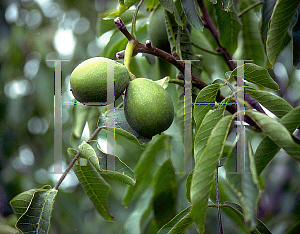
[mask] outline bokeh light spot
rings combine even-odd
[[[33,164],[35,160],[34,154],[33,153],[31,149],[28,145],[22,145],[19,149],[19,156],[21,161],[24,165],[29,166],[33,165]]]
[[[44,134],[48,130],[49,126],[48,122],[45,119],[36,117],[33,117],[29,119],[27,126],[30,133],[35,134]]]
[[[67,56],[72,56],[76,43],[76,38],[73,33],[72,30],[68,29],[59,29],[56,33],[54,39],[54,46],[57,51],[62,55]]]
[[[17,3],[11,3],[7,8],[5,12],[5,18],[7,22],[8,23],[10,24],[16,22],[18,20],[19,14],[19,7]]]
[[[25,21],[27,25],[30,29],[35,29],[39,27],[41,25],[42,21],[42,15],[40,11],[36,9],[33,9],[31,10],[27,13],[25,17]]]
[[[4,90],[6,97],[10,98],[11,99],[16,99],[27,95],[31,93],[32,89],[32,85],[31,85],[30,81],[29,81],[25,79],[21,79],[19,80],[14,80],[10,81],[5,84]]]

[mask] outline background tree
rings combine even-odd
[[[299,0],[231,1],[184,1],[99,1],[28,1],[1,1],[0,72],[1,76],[0,153],[0,226],[3,233],[14,233],[18,231],[42,229],[50,233],[184,233],[238,233],[297,233],[299,229],[299,129],[300,120],[299,97],[300,92],[299,55]],[[126,52],[130,62],[128,67],[134,76],[158,80],[171,95],[175,109],[175,117],[172,125],[167,131],[150,139],[142,137],[131,130],[125,120],[121,104],[122,98],[116,100],[115,118],[119,128],[115,130],[115,154],[116,169],[114,174],[104,174],[106,159],[106,108],[82,105],[68,105],[75,102],[69,87],[70,74],[79,63],[91,57],[99,56],[122,61],[129,40],[134,45],[132,53]],[[79,157],[79,161],[61,183],[57,183],[61,175],[54,174],[54,126],[53,117],[54,63],[45,61],[52,59],[71,59],[62,63],[62,109],[63,162],[59,162],[65,169],[72,159]],[[238,114],[236,102],[238,95],[236,81],[238,70],[233,60],[251,60],[241,67],[245,72],[245,118],[246,128],[244,169],[252,174],[238,175],[228,173],[236,171],[237,164],[235,119]],[[200,60],[192,62],[193,108],[193,173],[184,174],[184,80],[185,64],[181,60]],[[208,103],[215,105],[197,105]]]

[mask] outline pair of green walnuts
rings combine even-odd
[[[70,84],[72,92],[76,100],[83,103],[90,102],[107,102],[107,63],[113,63],[114,70],[115,100],[117,100],[123,93],[126,89],[124,100],[124,109],[125,117],[130,127],[141,135],[149,138],[166,130],[169,128],[173,121],[174,115],[174,109],[172,101],[167,91],[160,85],[158,83],[146,78],[138,78],[130,81],[128,69],[125,66],[113,60],[101,57],[94,57],[86,60],[77,66],[73,71],[70,78]]]

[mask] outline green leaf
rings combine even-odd
[[[181,0],[181,4],[185,14],[187,17],[187,19],[192,26],[197,30],[202,31],[204,27],[203,23],[199,15],[199,8],[195,1],[193,0]]]
[[[145,0],[144,2],[146,10],[149,12],[150,12],[159,4],[159,0]]]
[[[266,0],[264,1],[263,2],[262,12],[261,29],[261,34],[264,39],[264,41],[266,41],[268,29],[269,29],[269,23],[276,1],[277,0]]]
[[[184,60],[193,60],[191,63],[192,70],[192,74],[196,75],[198,78],[201,77],[202,71],[202,64],[203,62],[201,58],[195,55],[194,56],[193,48],[191,42],[190,33],[188,29],[186,28],[182,28],[184,29],[179,28],[179,36],[177,33],[176,37],[177,39],[176,43],[177,48],[176,51],[179,56],[180,57]]]
[[[279,151],[280,149],[280,147],[267,136],[265,136],[261,142],[256,150],[255,154],[255,158],[257,170],[258,175],[262,172],[267,165]]]
[[[101,175],[110,177],[110,178],[114,179],[131,186],[134,186],[136,181],[135,180],[133,171],[122,161],[121,161],[119,157],[115,155],[108,155],[113,158],[115,166],[114,171],[102,169],[100,166],[98,157],[95,151],[91,145],[85,142],[84,142],[79,146],[79,150],[82,156],[88,160],[93,166]],[[103,155],[107,158],[107,154],[103,152],[101,148],[99,146],[99,149]]]
[[[78,145],[79,142],[81,138],[83,131],[84,128],[89,117],[89,113],[92,108],[92,106],[82,105],[74,105],[72,109],[73,123],[73,130],[71,138],[71,141],[72,145]]]
[[[37,190],[38,189],[30,189],[32,190],[25,191],[20,194],[19,194],[13,198],[10,202],[10,204],[14,212],[17,216],[18,219],[23,213],[25,213],[29,205],[30,204],[34,194]]]
[[[228,11],[232,10],[231,5],[232,7],[233,0],[223,0],[223,7],[225,11],[230,12]]]
[[[178,24],[176,23],[174,15],[169,12],[165,10],[165,15],[166,27],[168,38],[170,44],[171,52],[176,51],[176,36],[178,29]]]
[[[195,148],[194,153],[195,162],[197,161],[203,152],[207,144],[207,142],[211,133],[211,132],[221,118],[224,116],[225,106],[222,109],[210,110],[209,111],[205,116],[203,120],[199,129],[198,130],[195,138],[194,147]]]
[[[102,57],[110,58],[111,59],[115,59],[116,57],[116,53],[121,51],[124,50],[128,42],[127,38],[118,30],[119,31],[115,31],[112,36],[111,36],[109,41],[106,45],[103,50]]]
[[[79,151],[81,155],[89,161],[97,171],[101,171],[99,161],[97,155],[95,151],[92,147],[92,146],[87,143],[84,140],[81,145],[78,146]]]
[[[189,30],[185,27],[179,27],[179,26],[176,22],[173,15],[169,12],[165,12],[166,22],[166,27],[169,41],[172,53],[174,50],[182,60],[196,60],[191,63],[192,67],[192,73],[198,77],[200,77],[202,73],[202,59],[201,59],[195,55],[194,56],[193,47],[191,43],[191,36]]]
[[[278,117],[280,118],[285,115],[292,110],[293,110],[293,107],[286,101],[282,98],[272,93],[267,91],[257,90],[248,86],[245,87],[245,92],[249,93],[249,94],[253,97],[262,105]]]
[[[256,16],[253,11],[254,10],[251,10],[241,16],[242,26],[242,34],[241,43],[239,43],[239,49],[241,49],[240,54],[238,55],[236,59],[244,59],[242,60],[248,59],[253,60],[253,64],[254,63],[261,66],[265,66],[265,53],[263,47],[263,42],[262,44],[259,28],[259,22]],[[249,6],[246,2],[247,1],[242,1],[241,4],[241,9],[244,9]]]
[[[115,128],[107,128],[106,125],[108,116],[113,116],[109,113],[99,119],[98,125],[101,129],[105,129],[114,132],[115,136],[115,139],[118,139],[118,137],[123,137],[139,146],[143,148],[142,144],[150,141],[151,139],[144,137],[140,135],[130,127],[125,117],[124,110],[123,108],[113,109],[113,115],[115,123]]]
[[[169,12],[173,14],[177,24],[181,26],[183,26],[183,24],[181,20],[180,16],[175,4],[174,4],[173,0],[159,0],[159,1],[164,8]]]
[[[101,175],[105,178],[106,175],[112,179],[117,180],[128,185],[133,186],[137,183],[136,182],[133,171],[117,156],[115,155],[110,155],[108,156],[115,158],[113,159],[114,161],[115,167],[113,171],[111,170],[105,170],[101,168],[99,171]],[[107,159],[108,155],[103,152],[101,148],[100,149],[102,154],[103,154]]]
[[[105,219],[109,221],[114,221],[114,219],[109,213],[107,209],[106,203],[110,189],[110,186],[100,175],[93,167],[88,161],[88,165],[86,166],[77,165],[73,166],[73,169],[82,187],[92,202],[96,209],[102,216]]]
[[[184,135],[184,130],[185,132],[184,125],[184,114],[183,116],[185,105],[184,100],[185,96],[184,87],[178,85],[176,88],[178,99],[176,115],[176,119],[178,120],[178,123],[180,131],[181,137],[185,136]]]
[[[266,50],[269,61],[273,66],[278,55],[281,50],[284,39],[293,18],[299,6],[300,0],[278,0],[275,5],[270,21],[269,25],[269,29],[267,35]]]
[[[45,186],[40,189],[33,189],[22,193],[13,198],[10,203],[15,213],[17,214],[18,218],[16,225],[17,229],[23,233],[50,233],[50,221],[54,203],[58,191],[53,189],[49,186]]]
[[[158,232],[157,234],[179,234],[184,233],[184,232],[193,222],[193,221],[190,216],[190,213],[191,205],[183,210],[178,214],[169,222],[162,227]]]
[[[229,216],[241,229],[245,231],[245,233],[248,233],[247,230],[244,230],[244,217],[242,212],[242,208],[240,205],[230,202],[226,202],[222,204],[221,209],[221,210]],[[258,224],[252,233],[259,233],[268,234],[272,234],[272,233],[261,220],[257,219],[257,222]]]
[[[101,128],[106,130],[109,131],[113,132],[117,135],[121,136],[134,143],[141,147],[141,145],[137,138],[132,134],[128,132],[121,128],[115,128],[105,127],[101,127]],[[123,112],[123,109],[122,110]]]
[[[279,122],[264,114],[251,110],[246,110],[246,114],[261,128],[264,133],[266,133],[269,138],[281,148],[283,148],[286,152],[288,154],[297,161],[300,161],[300,146],[295,143],[292,138],[290,133],[286,127]]]
[[[167,159],[159,169],[155,177],[154,182],[154,192],[152,200],[153,205],[154,217],[159,228],[161,228],[164,224],[168,222],[175,216],[176,212],[176,196],[175,175],[175,171],[172,164],[171,160]]]
[[[244,79],[248,81],[274,90],[278,90],[279,88],[278,84],[273,80],[268,71],[268,70],[262,67],[252,63],[245,63],[245,64],[238,67],[234,69],[232,73],[231,72],[231,77],[237,76],[237,69],[244,69]]]
[[[227,162],[229,156],[229,152],[227,152],[226,156],[228,157],[224,158],[223,157],[225,156],[224,152],[226,148],[230,147],[231,148],[226,150],[231,150],[233,146],[235,150],[236,148],[234,143],[233,145],[231,141],[231,144],[225,143],[224,149],[223,150],[223,154],[221,159],[219,162],[219,166],[218,183],[218,187],[220,204],[222,204],[227,201],[236,202],[234,203],[239,203],[239,200],[237,194],[233,191],[228,182],[226,177],[221,176],[221,173],[220,166],[224,166],[224,162],[226,166],[226,160]],[[213,180],[209,198],[215,205],[216,203],[216,180]]]
[[[230,54],[233,54],[237,48],[238,36],[239,32],[241,29],[241,23],[238,17],[234,8],[227,12],[222,9],[223,5],[220,0],[218,3],[214,5],[216,11],[218,26],[219,31],[220,35],[220,42],[223,47],[227,49]]]
[[[296,69],[300,69],[300,19],[299,14],[300,16],[300,11],[298,8],[298,20],[292,31],[293,43],[293,65]]]
[[[110,15],[106,17],[107,19],[111,18],[115,18],[120,16],[125,12],[133,5],[137,2],[139,1],[137,0],[119,0],[119,3],[120,5],[118,10],[109,14]]]
[[[266,166],[271,160],[278,152],[281,148],[267,136],[265,136],[258,146],[255,153],[255,158],[257,170],[258,175],[263,171]],[[296,128],[300,125],[300,107],[297,107],[281,118],[279,121],[284,127],[286,127],[289,132],[289,133],[293,133]]]
[[[95,168],[93,164],[88,160],[86,166],[82,166],[79,164],[72,167],[78,180],[83,189],[89,198],[92,202],[97,211],[101,214],[103,218],[109,221],[114,221],[114,219],[109,213],[107,209],[106,203],[110,189],[110,185],[102,178],[100,174]],[[72,159],[77,154],[77,150],[71,149],[67,151],[69,155]],[[88,149],[83,151],[87,156],[87,157],[92,159],[92,161],[94,160],[93,156],[90,156],[92,150]],[[84,145],[84,147],[88,146]]]
[[[258,179],[255,164],[253,152],[252,148],[251,143],[248,139],[246,131],[245,140],[243,166],[244,170],[241,174],[231,173],[236,171],[237,163],[237,157],[241,157],[237,154],[235,149],[233,149],[226,163],[227,178],[231,188],[235,191],[239,198],[240,203],[242,206],[245,222],[248,228],[252,231],[257,225],[257,209],[259,197],[259,192]]]
[[[221,86],[220,84],[213,84],[207,86],[200,91],[195,101],[193,115],[195,122],[197,126],[197,130],[199,128],[205,116],[208,112],[210,110],[214,108],[214,105],[216,97]]]
[[[167,77],[154,81],[157,82],[159,84],[165,89],[167,88],[169,83],[170,78],[168,75]]]
[[[146,77],[149,79],[156,80],[160,77],[164,77],[162,76],[160,76],[159,65],[161,65],[157,62],[160,60],[156,57],[151,57],[154,55],[145,54],[142,56],[133,56],[130,62],[130,69],[133,74],[137,77]],[[167,63],[170,67],[171,65],[171,64],[167,62],[164,63]],[[166,76],[170,75],[169,71]],[[165,70],[168,67],[164,67]],[[148,72],[151,70],[151,73]],[[153,62],[152,64],[152,60],[153,58]],[[149,61],[148,59],[149,57]]]
[[[101,116],[102,111],[105,107],[92,106],[92,108],[89,113],[87,122],[89,130],[90,135],[94,132],[97,127],[97,125],[99,120],[100,114]]]
[[[187,200],[191,203],[190,191],[191,191],[191,184],[193,176],[193,174],[194,170],[192,170],[187,177],[186,182],[186,196]]]
[[[144,193],[140,195],[139,199],[136,204],[134,210],[126,220],[123,228],[123,232],[121,233],[128,234],[141,234],[141,225],[142,219],[144,215],[150,212],[151,208],[151,199],[153,194],[153,190],[152,188],[148,188]]]
[[[98,25],[97,29],[97,33],[98,37],[102,36],[105,33],[112,30],[118,30],[114,22],[115,17],[107,17],[103,18],[100,14],[98,20],[97,25]],[[132,22],[132,18],[135,12],[135,10],[126,10],[123,14],[122,12],[121,18],[125,25],[126,25]],[[145,15],[139,11],[137,17],[137,19],[139,19],[143,17],[145,17]]]
[[[140,0],[124,0],[124,2],[125,6],[129,8],[130,7],[139,1]]]
[[[152,182],[153,184],[153,167],[157,165],[154,162],[157,154],[165,145],[165,141],[168,137],[167,135],[163,134],[153,137],[153,139],[149,143],[140,157],[135,169],[134,168],[134,173],[136,180],[136,185],[133,187],[127,187],[127,190],[124,198],[123,199],[123,205],[127,206],[130,202],[136,191],[139,187],[148,187]]]
[[[229,131],[233,117],[234,116],[229,115],[222,118],[217,124],[212,131],[207,143],[206,147],[202,154],[196,163],[194,170],[191,187],[191,199],[192,203],[191,216],[195,222],[197,230],[200,234],[204,232],[204,226],[205,222],[207,205],[213,179],[216,172],[217,163],[218,163],[222,155],[223,147]]]
[[[287,234],[298,234],[300,231],[300,221],[297,222],[297,223],[290,228],[288,230],[286,233]]]
[[[224,61],[220,60],[216,55],[205,51],[199,48],[204,48],[208,51],[214,51],[216,46],[216,43],[210,38],[211,36],[209,32],[205,30],[201,32],[192,28],[190,35],[191,34],[190,38],[193,46],[193,52],[198,55],[202,55],[203,65],[203,70],[205,75],[207,74],[211,74],[220,69],[220,67],[224,64],[227,68],[227,66]],[[207,75],[207,78],[204,78],[204,76],[201,72],[201,79],[209,84],[210,80],[209,81],[210,77],[211,76]]]

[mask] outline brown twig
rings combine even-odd
[[[125,25],[122,20],[119,17],[115,19],[115,23],[116,27],[120,30],[129,41],[131,40],[135,40],[136,41],[135,46],[133,53],[133,55],[135,55],[139,53],[144,53],[151,54],[168,62],[172,64],[183,74],[184,74],[185,67],[184,62],[177,59],[176,55],[172,55],[151,45],[151,41],[147,41],[145,44],[143,44],[137,41],[128,31]],[[193,86],[198,87],[196,88],[202,89],[208,85],[196,76],[197,75],[192,74],[192,80]],[[236,111],[236,106],[232,105],[227,105],[227,109],[230,113],[234,114]],[[117,53],[117,58],[120,59],[124,58],[124,51],[122,51]],[[219,103],[220,102],[225,98],[219,93],[216,99]],[[184,76],[182,76],[182,79],[184,79]],[[180,76],[179,79],[181,79]]]
[[[184,73],[185,66],[183,61],[178,60],[172,55],[168,53],[153,46],[147,40],[147,43],[143,44],[137,41],[128,31],[125,25],[122,20],[118,16],[115,20],[116,27],[120,30],[129,41],[132,40],[136,40],[135,48],[133,54],[134,56],[138,53],[144,53],[151,54],[168,62],[174,65],[180,72]],[[207,86],[208,85],[192,73],[192,78],[198,88],[201,89]],[[117,53],[118,60],[124,57],[124,54],[122,50],[121,52]]]
[[[144,53],[151,54],[172,64],[183,74],[184,74],[185,67],[184,62],[180,60],[175,56],[168,53],[153,46],[152,46],[150,41],[148,41],[144,44],[141,43],[130,34],[122,20],[119,17],[115,19],[115,24],[117,28],[121,31],[128,40],[135,40],[135,47],[133,52],[133,56],[139,53]],[[205,17],[209,17],[208,20],[204,20],[204,23],[209,26],[210,30],[214,36],[219,46],[219,50],[221,51],[223,56],[232,71],[236,66],[232,59],[232,58],[228,51],[220,45],[218,32],[211,19],[204,5],[203,7],[205,13]],[[192,73],[192,78],[193,86],[202,89],[208,85],[195,75]],[[236,113],[237,110],[235,105],[226,105],[226,109],[232,114]],[[219,92],[216,98],[216,102],[221,102],[225,98]],[[117,58],[120,59],[124,58],[124,51],[122,51],[117,53]],[[253,121],[245,117],[246,122],[253,126]],[[199,1],[203,3],[202,0],[197,0]],[[181,78],[184,79],[184,77]]]
[[[204,0],[197,0],[197,1],[202,13],[202,15],[201,17],[205,27],[210,31],[216,42],[218,46],[217,51],[217,52],[221,52],[223,57],[225,60],[228,66],[231,70],[234,70],[236,67],[235,63],[232,61],[232,57],[228,51],[223,47],[221,46],[219,38],[219,33],[210,16],[203,1]]]
[[[227,51],[227,49],[223,47],[220,43],[219,37],[219,33],[210,16],[203,1],[204,0],[197,0],[199,6],[201,10],[202,14],[201,18],[202,18],[204,25],[211,33],[215,40],[218,46],[217,51],[217,52],[221,52],[221,54],[230,69],[230,70],[234,70],[236,67],[236,65],[232,59],[232,58],[231,54]],[[245,95],[245,99],[252,107],[260,112],[265,114],[265,113],[256,100],[250,95]],[[251,125],[251,126],[257,126],[251,119],[246,116],[245,117],[245,121]],[[249,9],[249,10],[253,8],[253,6]]]
[[[77,160],[80,154],[79,150],[77,153],[69,164],[68,166],[62,175],[59,180],[56,184],[53,189],[57,190],[60,185],[63,181],[69,172],[70,171]],[[99,126],[90,137],[87,142],[88,143],[94,139],[97,134],[98,134],[101,129]]]

